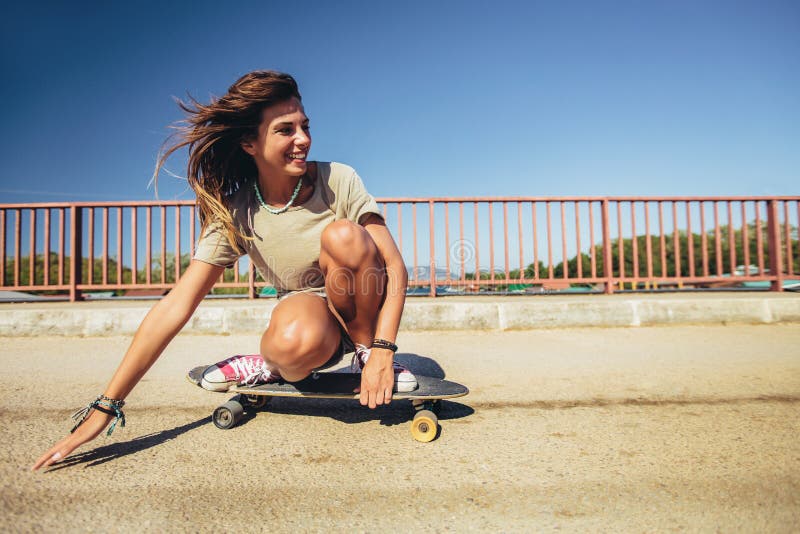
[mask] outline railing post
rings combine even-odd
[[[429,199],[429,218],[430,240],[430,273],[429,277],[430,281],[430,297],[436,297],[436,279],[435,256],[435,249],[434,242],[435,238],[434,225],[434,202]]]
[[[602,199],[602,206],[603,260],[605,283],[605,294],[613,294],[614,290],[613,283],[613,270],[610,231],[609,212],[609,203],[608,199]]]
[[[775,277],[771,284],[771,291],[783,292],[782,256],[782,244],[780,234],[780,225],[778,211],[778,200],[772,199],[767,202],[767,210],[768,246],[768,250],[770,261],[770,272],[771,276]]]
[[[255,299],[257,296],[255,285],[255,272],[254,265],[251,258],[248,271],[248,299]]]
[[[70,301],[74,302],[82,299],[81,291],[77,288],[82,281],[82,208],[74,205],[70,207],[70,237],[71,241],[70,250]]]

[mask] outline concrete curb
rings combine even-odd
[[[740,295],[668,295],[545,297],[452,297],[433,299],[408,299],[400,329],[413,331],[438,330],[497,331],[579,327],[631,327],[665,325],[767,324],[782,322],[800,323],[800,296],[794,294]],[[154,303],[145,301],[107,302],[87,303],[43,303],[9,304],[0,306],[0,336],[113,336],[133,334]],[[207,299],[198,309],[184,328],[182,333],[215,335],[256,334],[264,331],[276,302]]]

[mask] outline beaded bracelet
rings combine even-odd
[[[397,352],[398,346],[391,342],[380,338],[374,340],[371,346],[379,348],[387,349],[393,352]]]
[[[119,421],[121,427],[125,427],[125,416],[121,409],[125,404],[124,400],[112,399],[101,394],[84,408],[77,411],[71,416],[76,423],[70,432],[74,433],[77,428],[83,423],[92,409],[96,410],[115,417],[114,421],[107,431],[107,436],[111,435]]]

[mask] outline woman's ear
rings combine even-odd
[[[241,139],[240,144],[241,148],[247,153],[252,156],[255,156],[256,150],[253,140],[245,139]]]

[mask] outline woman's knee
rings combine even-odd
[[[339,342],[337,329],[331,327],[328,323],[327,317],[318,317],[315,309],[306,309],[304,313],[282,313],[276,308],[267,330],[263,334],[261,342],[261,353],[266,360],[280,369],[296,369],[317,366],[319,360],[329,357],[334,346]],[[292,311],[302,312],[302,309]],[[299,296],[292,298],[304,298]]]
[[[306,344],[303,339],[303,335],[301,331],[299,321],[295,320],[283,321],[279,324],[275,321],[271,321],[269,326],[262,336],[261,345],[261,352],[269,361],[279,366],[285,366],[288,362],[296,359],[302,356]]]
[[[347,220],[338,220],[328,225],[323,232],[321,238],[321,251],[335,261],[340,266],[355,269],[364,264],[367,260],[377,257],[377,247],[369,234],[364,227]]]

